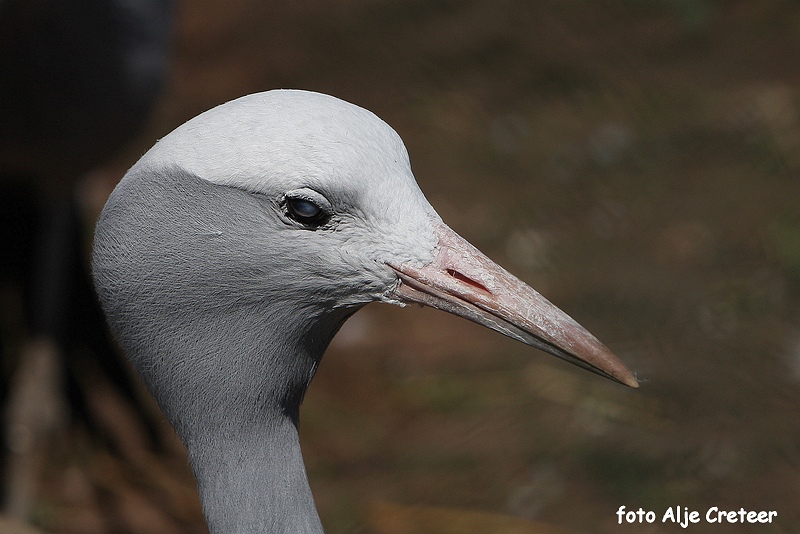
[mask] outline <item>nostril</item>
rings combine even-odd
[[[447,269],[446,272],[451,276],[462,282],[477,288],[488,293],[491,293],[484,285],[453,269]]]

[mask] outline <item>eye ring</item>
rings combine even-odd
[[[295,221],[307,227],[318,227],[324,224],[329,220],[331,212],[327,199],[312,190],[290,191],[284,197],[283,204],[286,211],[286,216]]]

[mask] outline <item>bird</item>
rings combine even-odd
[[[50,443],[67,424],[83,421],[93,428],[106,429],[92,409],[84,377],[88,363],[129,401],[151,436],[156,434],[121,358],[117,356],[90,283],[88,266],[84,260],[89,222],[80,201],[87,177],[118,156],[143,129],[166,84],[175,0],[89,0],[75,3],[68,0],[0,0],[0,207],[0,285],[18,290],[22,300],[4,298],[0,315],[0,410],[3,414],[0,432],[0,506],[6,514],[21,518],[30,517],[38,481],[44,471]]]
[[[487,257],[444,223],[417,185],[403,141],[391,127],[368,110],[329,95],[303,90],[277,89],[241,97],[205,111],[160,139],[125,175],[107,200],[96,226],[91,263],[95,287],[109,325],[132,364],[187,448],[208,527],[212,533],[279,532],[322,533],[298,442],[300,404],[329,342],[347,319],[367,303],[420,304],[458,315],[635,389],[638,379],[605,345],[540,294]]]

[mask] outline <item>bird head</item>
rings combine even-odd
[[[636,378],[603,344],[553,304],[477,250],[444,223],[417,186],[403,142],[393,129],[367,110],[326,95],[302,91],[278,90],[243,97],[198,115],[159,141],[128,173],[112,195],[98,223],[93,260],[96,286],[110,323],[149,385],[165,379],[150,357],[144,362],[139,354],[175,352],[176,338],[207,364],[208,377],[218,363],[210,354],[209,339],[223,340],[244,354],[256,343],[277,344],[272,352],[292,353],[291,343],[310,347],[306,352],[320,356],[342,322],[366,302],[417,303],[452,312],[633,388],[638,386]],[[253,330],[265,336],[252,338]]]

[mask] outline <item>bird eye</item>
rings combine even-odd
[[[289,216],[299,222],[306,225],[318,226],[324,222],[327,214],[322,208],[313,201],[303,198],[286,198],[286,206]]]

